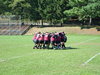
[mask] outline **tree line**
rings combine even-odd
[[[60,23],[62,25],[64,22],[74,18],[83,23],[85,23],[88,19],[88,22],[91,26],[93,19],[98,18],[100,18],[100,0],[0,0],[0,15],[21,15],[21,19],[29,19],[35,21],[41,20],[43,26],[43,21],[45,21],[45,20],[51,23],[52,24]]]

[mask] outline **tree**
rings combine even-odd
[[[0,0],[0,14],[3,14],[5,12],[6,6],[7,5],[5,5],[3,0]]]
[[[38,0],[38,10],[40,17],[42,25],[43,27],[43,21],[46,17],[45,11],[46,7],[46,2],[48,1],[44,0]]]
[[[83,12],[82,13],[84,14],[83,17],[88,18],[89,18],[89,25],[93,24],[92,23],[92,18],[100,17],[100,1],[98,0],[88,0],[88,4],[82,8]]]
[[[58,14],[59,16],[60,21],[61,25],[61,27],[64,21],[65,19],[66,21],[66,15],[63,13],[64,11],[69,9],[68,2],[68,0],[59,0],[57,4],[58,4],[60,9],[59,8],[60,13]]]
[[[99,11],[100,7],[100,1],[98,0],[69,0],[69,6],[72,8],[69,10],[65,10],[64,12],[65,14],[70,16],[74,16],[78,17],[79,20],[84,20],[89,19],[89,24],[90,26],[92,22],[92,18],[99,17],[100,17],[100,9]]]
[[[58,15],[57,17],[57,9],[58,5],[57,7],[57,1],[55,0],[48,0],[47,3],[46,10],[45,8],[46,19],[50,21],[52,25],[53,23],[53,21],[57,19]]]
[[[13,8],[12,9],[12,13],[16,15],[21,15],[22,20],[23,18],[27,18],[30,17],[29,13],[29,9],[31,6],[27,1],[23,0],[12,0],[11,3],[10,5],[9,3],[9,7]]]
[[[67,3],[69,3],[65,0],[40,0],[42,1],[38,0],[39,8],[39,12],[41,16],[42,19],[48,20],[52,23],[51,24],[59,22],[60,24],[61,22],[61,26],[62,25],[65,15],[63,12],[66,8],[67,10]]]
[[[27,1],[31,6],[29,10],[30,12],[30,20],[32,20],[36,21],[41,19],[41,17],[38,10],[39,6],[38,5],[38,0],[27,0]]]

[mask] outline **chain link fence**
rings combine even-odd
[[[20,35],[21,33],[21,27],[22,23],[21,20],[21,16],[11,15],[1,15],[0,18],[0,35]]]

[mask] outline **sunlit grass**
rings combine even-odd
[[[0,75],[99,75],[100,73],[100,55],[99,55],[96,57],[94,59],[84,66],[80,65],[82,64],[97,53],[100,53],[100,37],[99,35],[93,36],[95,35],[81,35],[69,34],[68,37],[68,42],[66,44],[67,47],[71,47],[68,49],[64,50],[56,50],[48,49],[50,50],[44,49],[46,50],[40,49],[42,50],[32,49],[33,45],[34,45],[31,39],[34,36],[0,36]],[[88,39],[95,39],[93,40],[87,41]],[[6,61],[1,61],[1,60],[5,60]],[[74,49],[69,49],[71,48],[73,48]],[[93,38],[98,38],[96,39]],[[78,44],[79,43],[81,44]]]

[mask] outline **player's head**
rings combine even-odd
[[[41,32],[38,32],[38,34],[41,34]]]

